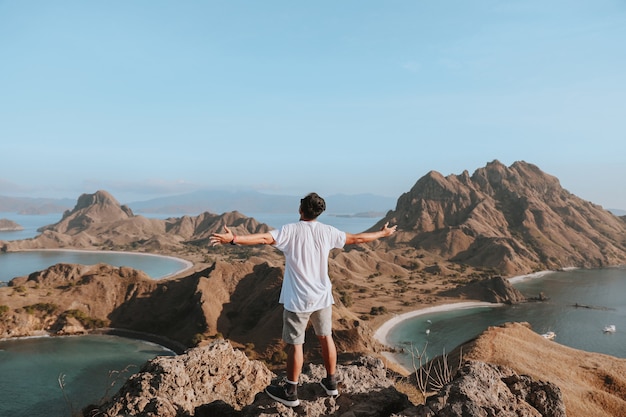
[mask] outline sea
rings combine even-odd
[[[528,322],[537,333],[556,332],[555,342],[578,349],[626,358],[626,266],[588,270],[579,269],[531,275],[513,280],[514,285],[528,297],[535,297],[542,293],[549,300],[510,306],[503,305],[453,310],[417,316],[401,322],[389,330],[387,338],[392,345],[403,351],[395,355],[395,360],[412,370],[411,348],[425,349],[430,358],[451,350],[460,344],[475,337],[488,327],[514,321]],[[113,336],[90,335],[83,336],[38,338],[0,341],[0,416],[29,417],[71,416],[73,412],[116,391],[121,384],[146,361],[160,355],[175,354],[163,347],[142,341]],[[368,218],[328,216],[320,220],[352,233],[357,233],[373,226],[380,218]],[[297,216],[273,214],[249,215],[275,228],[292,221],[297,221]],[[616,333],[604,333],[603,327],[612,324],[616,326]],[[23,225],[27,223],[0,213],[0,218],[8,218]],[[36,236],[36,228],[59,221],[59,217],[34,228]],[[150,275],[156,279],[167,274],[157,272]],[[0,231],[0,240],[8,240]],[[6,264],[0,264],[0,274]],[[113,377],[116,385],[111,387]]]
[[[395,360],[408,369],[413,369],[413,356],[418,352],[426,352],[426,357],[431,358],[449,352],[459,345],[474,338],[490,326],[496,326],[508,322],[528,322],[534,331],[540,334],[551,332],[557,334],[553,342],[578,349],[626,359],[626,266],[597,269],[578,269],[532,275],[522,279],[514,279],[512,284],[527,297],[537,297],[542,293],[548,301],[508,305],[465,308],[415,316],[400,322],[390,329],[386,337],[387,342],[402,351],[393,355]],[[603,332],[607,325],[615,325],[616,333]]]
[[[109,335],[86,335],[82,336],[25,338],[0,340],[0,417],[49,417],[74,416],[81,409],[115,393],[130,376],[138,371],[143,363],[159,355],[175,355],[171,350],[149,342]],[[142,270],[154,279],[161,279],[179,271],[186,266],[185,262],[175,258],[150,256],[143,254],[96,251],[29,251],[0,254],[0,286],[16,276],[23,276],[61,262],[91,265],[102,262],[116,266],[129,266]],[[39,234],[38,228],[58,222],[61,218],[61,214],[33,215],[22,215],[0,212],[0,218],[7,218],[21,225],[25,230],[10,232],[0,232],[0,240],[10,241],[32,238]],[[323,215],[318,219],[350,233],[357,233],[368,229],[376,223],[380,218]],[[298,214],[255,213],[246,215],[275,228],[298,220]],[[183,214],[145,215],[155,218],[179,217]]]

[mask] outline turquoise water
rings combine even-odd
[[[130,375],[137,372],[144,362],[160,355],[172,356],[173,352],[155,344],[113,336],[95,335],[65,337],[20,339],[0,341],[0,416],[22,417],[58,417],[71,415],[71,410],[78,411],[83,407],[100,401],[106,394],[113,395]],[[62,375],[65,389],[60,388],[59,379]]]
[[[626,358],[626,267],[591,270],[576,270],[551,273],[538,278],[529,279],[513,284],[528,297],[533,297],[542,292],[551,299],[546,302],[534,302],[511,306],[472,308],[417,316],[397,324],[389,331],[387,338],[390,343],[407,351],[395,355],[396,359],[407,368],[412,369],[412,360],[408,350],[418,348],[421,352],[426,346],[427,356],[431,358],[452,349],[478,335],[489,326],[498,325],[508,322],[528,322],[537,333],[556,332],[555,342],[578,349]],[[610,324],[616,325],[617,333],[603,333],[603,327]],[[594,308],[576,307],[576,303]]]
[[[32,251],[0,253],[0,281],[8,282],[14,277],[27,275],[33,272],[40,271],[58,263],[68,263],[88,265],[103,263],[115,266],[128,266],[143,271],[151,277],[157,279],[173,274],[185,268],[188,264],[183,260],[169,257],[155,256],[147,254],[98,251],[72,251],[46,250],[44,251]]]

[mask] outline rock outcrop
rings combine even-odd
[[[511,369],[481,362],[473,361],[467,361],[458,370],[455,379],[434,395],[428,398],[424,405],[403,413],[392,415],[396,417],[406,416],[419,417],[480,417],[487,416],[510,417],[566,417],[565,407],[560,389],[550,382],[538,381],[526,375],[519,375]]]
[[[160,357],[148,362],[137,374],[133,375],[111,399],[102,405],[86,407],[84,416],[104,415],[108,416],[169,417],[195,416],[246,417],[319,417],[323,416],[364,417],[392,416],[401,417],[419,416],[428,417],[476,417],[488,415],[524,417],[528,416],[565,417],[563,401],[558,387],[520,375],[509,369],[474,361],[467,362],[460,369],[457,376],[441,391],[427,400],[425,405],[416,406],[409,401],[408,397],[395,388],[396,375],[389,371],[379,359],[365,356],[347,364],[339,364],[337,372],[340,382],[340,397],[327,397],[318,383],[326,375],[322,365],[311,364],[306,367],[300,379],[299,395],[301,405],[293,409],[271,400],[263,391],[275,376],[259,361],[251,361],[225,341],[216,341],[207,346],[193,349],[178,357]]]
[[[444,291],[440,294],[449,297],[456,297],[481,300],[494,303],[515,304],[523,303],[527,301],[526,297],[507,280],[499,276],[493,278],[481,280],[460,286],[452,290]]]
[[[222,340],[203,347],[192,349],[179,356],[158,357],[150,361],[136,374],[130,377],[117,394],[105,405],[98,410],[108,416],[141,416],[176,417],[184,415],[195,415],[197,408],[216,402],[229,404],[234,410],[240,410],[254,401],[254,397],[271,382],[273,375],[260,361],[250,361],[243,352],[233,349],[229,343]]]

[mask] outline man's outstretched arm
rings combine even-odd
[[[270,233],[260,233],[244,235],[236,235],[226,226],[224,226],[225,233],[213,233],[210,237],[210,242],[212,246],[220,244],[229,244],[229,243],[241,245],[272,244],[276,242]]]
[[[346,245],[351,244],[357,244],[369,242],[373,241],[380,238],[387,237],[391,235],[396,232],[397,225],[391,226],[393,227],[388,227],[389,223],[387,222],[379,231],[375,232],[366,232],[355,234],[346,233]]]

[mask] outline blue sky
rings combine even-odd
[[[496,159],[507,165],[522,159],[557,177],[568,191],[604,207],[626,209],[626,2],[621,0],[515,1],[317,1],[0,1],[0,196],[72,197],[105,189],[123,203],[203,189],[252,189],[268,193],[302,195],[315,190],[323,195],[369,193],[398,197],[431,169],[446,175],[475,170]]]

